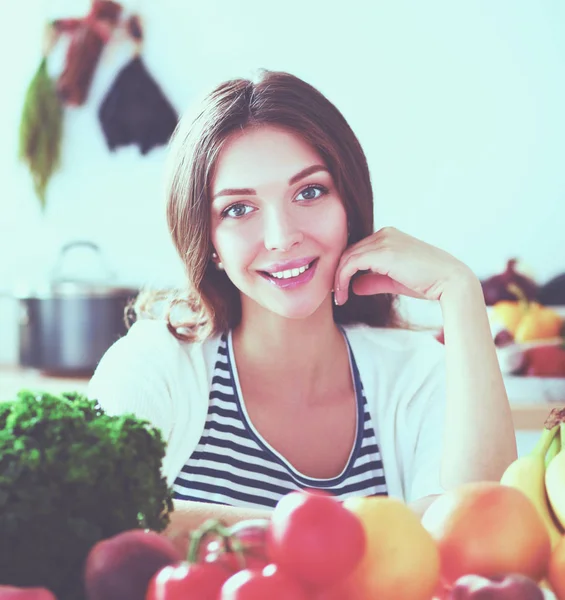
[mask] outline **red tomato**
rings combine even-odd
[[[214,539],[207,544],[200,556],[200,562],[217,562],[235,573],[243,568],[262,569],[270,562],[267,556],[267,532],[269,525],[269,519],[252,519],[242,521],[229,528],[229,538],[225,542],[220,538]]]
[[[330,587],[316,590],[312,593],[311,600],[351,600],[347,597],[347,593],[337,587]]]
[[[279,565],[292,576],[310,585],[317,587],[328,587],[351,573],[364,554],[366,542],[365,533],[361,522],[355,514],[348,510],[334,497],[325,492],[290,492],[280,500],[272,513],[268,539],[269,554],[273,562]]]
[[[272,563],[262,570],[254,569],[245,569],[236,573],[229,578],[223,586],[218,600],[310,600],[310,596],[300,584]]]
[[[160,570],[150,581],[145,600],[187,600],[217,600],[223,584],[232,575],[229,571],[217,564],[193,564],[185,562],[174,565],[169,565]]]

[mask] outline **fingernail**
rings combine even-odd
[[[338,306],[339,306],[338,299],[337,301],[337,297],[335,294],[333,300],[335,305]]]

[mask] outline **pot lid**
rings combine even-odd
[[[14,291],[14,296],[20,299],[41,298],[41,299],[69,297],[77,298],[82,297],[113,297],[136,296],[139,292],[138,288],[114,284],[116,277],[114,271],[110,269],[100,249],[95,243],[88,241],[74,241],[63,246],[48,279],[33,286],[19,286]],[[79,247],[85,248],[95,255],[94,270],[91,263],[86,269],[84,260],[79,261],[75,276],[64,272],[69,263],[68,255]]]
[[[74,281],[50,283],[32,287],[21,286],[15,289],[14,296],[19,299],[29,299],[33,298],[44,299],[79,297],[114,297],[135,296],[139,293],[139,289],[132,287],[122,287],[93,283],[82,283]]]

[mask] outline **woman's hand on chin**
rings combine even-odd
[[[369,295],[387,293],[397,294],[431,300],[440,300],[445,288],[458,285],[476,277],[466,265],[447,252],[391,227],[385,227],[346,249],[341,258],[336,271],[334,287],[336,304],[344,304],[348,298],[350,281],[355,274],[362,272],[353,281],[352,288],[354,293],[360,295]]]

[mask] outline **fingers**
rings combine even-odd
[[[378,264],[382,262],[378,251],[360,251],[359,253],[349,254],[346,258],[341,260],[336,272],[336,276],[334,286],[334,300],[337,305],[341,305],[347,302],[348,296],[349,284],[352,277],[359,271],[369,271],[383,275],[387,275],[387,272],[382,272]]]
[[[396,293],[396,282],[388,276],[374,273],[367,273],[354,280],[352,284],[352,291],[357,295],[370,295],[379,294]]]
[[[391,294],[408,296],[421,299],[425,297],[421,294],[414,291],[404,285],[393,279],[389,276],[371,273],[360,276],[353,281],[352,288],[353,292],[357,295]]]
[[[359,271],[370,271],[374,274],[388,275],[387,260],[390,260],[390,239],[398,236],[398,232],[393,228],[385,227],[349,247],[342,255],[336,271],[334,285],[334,300],[337,305],[341,305],[347,302],[350,279]],[[361,289],[370,289],[364,287],[365,284],[361,284]],[[384,292],[372,292],[376,293],[386,293]]]

